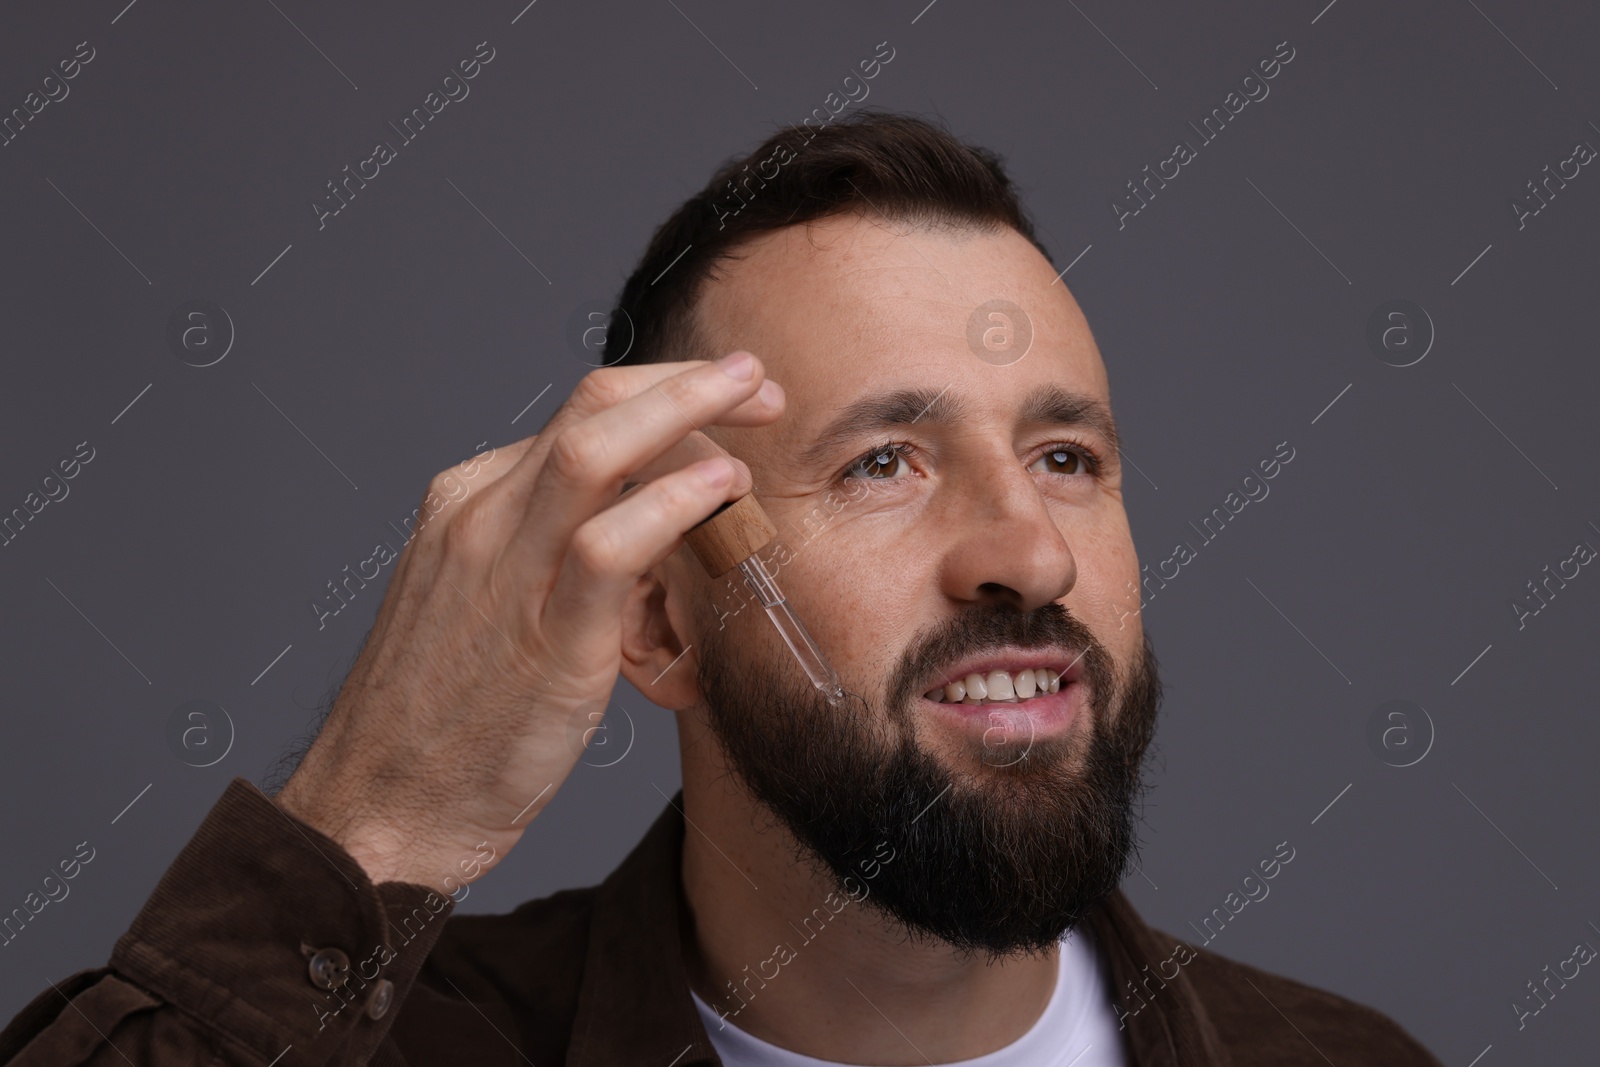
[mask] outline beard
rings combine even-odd
[[[1136,852],[1134,805],[1143,793],[1140,764],[1152,736],[1161,694],[1158,666],[1147,634],[1126,672],[1118,672],[1107,649],[1061,605],[1053,602],[1026,614],[997,604],[972,608],[913,639],[888,681],[881,710],[854,692],[843,706],[831,707],[788,659],[755,663],[715,632],[704,641],[699,673],[711,727],[741,785],[796,839],[801,858],[914,939],[930,939],[993,958],[1051,949],[1118,886]],[[1085,718],[1058,735],[1037,739],[989,731],[979,752],[969,744],[954,766],[919,745],[913,705],[926,687],[928,668],[1002,647],[1080,654],[1089,694]]]

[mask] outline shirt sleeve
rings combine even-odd
[[[0,1063],[20,1067],[84,1065],[203,1065],[248,1067],[403,1063],[386,1035],[455,903],[427,887],[400,882],[371,883],[361,866],[333,840],[283,810],[247,780],[235,777],[168,870],[114,950],[106,967],[75,974],[38,994],[0,1034]]]

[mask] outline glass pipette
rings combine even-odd
[[[824,696],[830,705],[838,706],[844,702],[844,694],[836,672],[827,661],[804,625],[789,605],[774,577],[769,573],[756,553],[737,564],[746,584],[757,597],[773,624],[812,683]]]
[[[726,504],[686,534],[686,542],[712,578],[719,578],[736,568],[813,684],[833,706],[843,703],[845,695],[835,672],[759,557],[759,552],[774,540],[778,530],[753,496],[748,494]]]

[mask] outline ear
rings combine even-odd
[[[622,615],[621,674],[648,700],[674,712],[700,705],[702,698],[698,683],[698,650],[684,640],[668,609],[668,592],[658,568],[637,582],[624,605]]]

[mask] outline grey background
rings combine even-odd
[[[1592,1060],[1600,979],[1585,972],[1519,1032],[1510,1002],[1584,939],[1600,946],[1594,759],[1598,578],[1587,568],[1519,632],[1510,602],[1596,530],[1594,311],[1600,179],[1589,166],[1520,232],[1508,201],[1582,139],[1597,145],[1596,10],[1574,2],[1116,4],[826,3],[756,7],[713,0],[357,5],[99,1],[9,8],[0,37],[0,111],[8,112],[84,39],[97,56],[0,156],[5,374],[0,392],[0,512],[9,511],[84,439],[97,456],[0,556],[7,672],[0,788],[0,911],[9,911],[84,839],[97,856],[0,956],[0,1016],[73,970],[97,965],[231,776],[261,781],[344,673],[378,605],[377,585],[320,631],[306,602],[415,508],[429,476],[474,451],[533,433],[586,369],[564,345],[565,322],[586,301],[614,295],[654,227],[723,160],[810,113],[881,40],[896,50],[866,102],[933,116],[1008,160],[1066,276],[1104,350],[1129,459],[1128,506],[1142,560],[1153,565],[1186,539],[1199,553],[1144,609],[1168,686],[1134,900],[1152,922],[1185,935],[1282,841],[1296,858],[1209,946],[1379,1007],[1455,1065]],[[619,685],[636,732],[629,755],[611,768],[581,767],[500,871],[472,889],[464,911],[496,910],[609,872],[678,785],[670,717]],[[1286,39],[1297,56],[1197,159],[1120,231],[1107,204]],[[308,205],[484,39],[496,59],[324,230]],[[168,315],[191,298],[218,302],[237,328],[228,358],[203,370],[180,363],[164,340]],[[1395,297],[1421,303],[1438,334],[1426,359],[1403,369],[1380,362],[1363,336],[1372,309]],[[172,709],[193,698],[222,704],[237,729],[227,757],[205,770],[184,765],[165,740]],[[1404,770],[1385,765],[1365,740],[1373,709],[1396,697],[1424,706],[1436,732],[1426,758]],[[1296,457],[1211,545],[1190,530],[1283,440]]]

